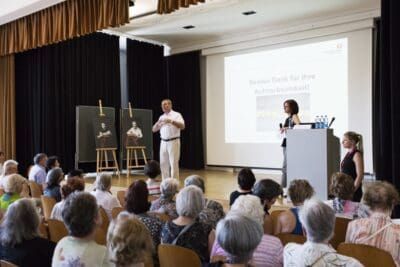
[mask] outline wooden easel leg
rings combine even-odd
[[[126,149],[127,158],[126,161],[126,165],[127,177],[129,180],[130,170],[130,149]]]
[[[136,168],[139,164],[138,163],[137,153],[137,149],[134,149],[135,164],[137,166],[135,166]]]
[[[114,165],[117,171],[117,174],[120,178],[120,173],[119,166],[117,161],[115,149],[114,151],[113,149],[112,154],[114,162]]]
[[[147,159],[145,153],[145,151],[142,147],[141,152],[142,150],[142,155],[144,160],[144,164],[147,164]]]
[[[98,177],[99,173],[99,162],[100,164],[99,157],[99,150],[96,150],[96,172]]]

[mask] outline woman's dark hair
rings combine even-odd
[[[56,156],[52,156],[48,157],[48,158],[46,162],[46,168],[49,170],[55,167],[56,162],[58,161],[58,157]]]
[[[253,190],[253,194],[259,197],[260,198],[262,203],[266,200],[270,201],[275,198],[284,193],[283,192],[282,187],[276,182],[274,180],[268,179],[264,179],[262,180],[261,180],[255,184]]]
[[[344,173],[339,172],[335,172],[331,177],[331,181],[329,189],[331,194],[336,197],[343,200],[352,200],[355,188],[354,186],[354,182],[352,177]]]
[[[154,160],[149,160],[151,161],[148,161],[144,168],[144,174],[147,176],[152,179],[157,177],[161,173],[160,166],[158,162]]]
[[[68,177],[73,177],[77,176],[82,178],[84,172],[82,171],[84,170],[78,169],[73,169],[75,170],[71,170],[68,174]]]
[[[239,187],[243,190],[251,190],[256,180],[254,174],[250,168],[243,168],[238,174],[238,181]]]
[[[293,99],[289,99],[284,102],[284,103],[288,104],[290,110],[290,114],[292,115],[294,114],[298,114],[299,110],[299,107],[297,102]]]
[[[148,202],[148,198],[149,192],[147,188],[147,184],[143,181],[139,180],[134,182],[129,186],[125,198],[125,203],[126,203],[125,207],[127,211],[131,213],[138,214],[144,213],[148,211],[150,207],[151,203]]]
[[[63,198],[67,198],[72,192],[77,191],[84,191],[85,185],[83,179],[74,177],[72,177],[67,179],[67,183],[62,186],[61,189],[61,194]]]
[[[48,188],[51,188],[60,184],[60,182],[63,178],[64,175],[62,169],[58,167],[51,169],[47,174],[47,184]]]

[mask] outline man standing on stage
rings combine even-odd
[[[169,99],[165,99],[161,101],[161,106],[164,113],[160,117],[158,121],[154,124],[152,129],[154,133],[155,132],[160,131],[161,142],[160,147],[160,166],[163,179],[171,177],[179,179],[179,169],[180,147],[180,130],[182,130],[186,127],[182,115],[178,112],[172,110],[172,101]]]

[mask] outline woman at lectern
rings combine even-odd
[[[299,108],[299,107],[296,101],[292,99],[288,99],[283,103],[284,111],[288,116],[285,121],[282,128],[282,124],[280,124],[280,130],[281,134],[286,133],[286,130],[289,129],[293,128],[295,124],[300,124],[300,120],[298,116]],[[282,170],[282,186],[283,188],[287,187],[287,167],[286,146],[286,138],[285,136],[281,145],[283,149],[283,157],[284,155]]]
[[[360,202],[362,195],[362,183],[364,175],[364,166],[362,150],[362,136],[356,132],[348,131],[343,135],[342,144],[345,149],[347,149],[347,153],[343,159],[341,163],[341,172],[342,172],[352,177],[354,181],[355,192],[353,196],[353,201]]]

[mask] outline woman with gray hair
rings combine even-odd
[[[251,266],[247,263],[251,260],[253,253],[261,241],[263,234],[262,226],[257,222],[251,218],[238,213],[230,213],[218,223],[216,233],[217,231],[216,238],[219,245],[227,252],[227,257],[225,261],[211,264],[208,266],[218,266],[229,267],[231,266],[240,267]],[[235,202],[237,202],[237,198]]]
[[[5,210],[7,209],[10,204],[17,200],[21,198],[21,193],[23,189],[24,184],[27,184],[27,180],[25,178],[18,174],[12,174],[6,178],[4,185],[4,189],[5,193],[1,196],[0,201],[0,209]]]
[[[52,263],[52,267],[71,266],[113,266],[109,260],[109,259],[106,247],[99,245],[94,241],[97,228],[101,225],[101,218],[96,200],[91,194],[84,192],[74,192],[66,199],[62,213],[63,220],[69,232],[69,236],[62,238],[58,243],[54,252]]]
[[[64,178],[64,174],[61,168],[57,167],[52,168],[47,174],[46,180],[47,182],[47,186],[43,194],[46,196],[54,198],[57,202],[60,202],[61,200],[60,183],[63,179]]]
[[[30,199],[22,199],[16,201],[10,205],[0,226],[0,259],[8,261],[22,267],[27,266],[51,266],[51,261],[55,246],[55,243],[40,237],[39,230],[40,218],[38,212],[33,203]]]
[[[90,192],[96,199],[99,206],[103,207],[108,216],[110,221],[112,218],[112,209],[116,207],[121,207],[120,203],[119,202],[116,197],[112,195],[110,191],[111,187],[111,183],[112,177],[110,174],[103,173],[99,176],[97,176],[96,181],[96,186],[95,191]]]
[[[179,216],[177,219],[168,222],[162,227],[161,239],[162,243],[166,243],[185,247],[194,251],[198,254],[202,263],[206,263],[209,262],[209,256],[211,248],[215,238],[214,232],[210,226],[199,221],[198,216],[204,207],[204,199],[202,191],[197,187],[192,185],[184,188],[178,193],[176,203],[177,212]]]
[[[300,220],[306,232],[307,240],[303,245],[292,243],[286,244],[284,251],[284,260],[285,266],[296,266],[300,267],[311,266],[317,267],[322,266],[345,266],[349,267],[354,266],[363,266],[356,260],[352,258],[338,254],[329,244],[329,240],[332,239],[335,222],[335,211],[318,199],[310,199],[305,201],[299,212]]]
[[[283,266],[283,247],[281,242],[278,238],[268,234],[264,233],[259,244],[255,250],[252,257],[252,263],[257,266],[264,267],[274,267]],[[252,195],[242,195],[237,198],[232,206],[230,211],[227,216],[229,216],[232,214],[238,214],[249,217],[259,223],[260,226],[263,226],[264,220],[264,213],[263,206],[260,201],[259,197]],[[228,256],[227,252],[224,250],[218,242],[214,242],[214,244],[211,253],[211,257]]]
[[[201,222],[211,225],[211,227],[215,229],[217,224],[220,219],[224,218],[225,214],[224,210],[222,205],[216,201],[209,199],[205,198],[205,189],[204,181],[202,177],[198,175],[190,175],[185,179],[184,184],[185,187],[189,185],[194,185],[198,187],[202,190],[205,200],[205,204],[203,209],[199,215],[199,218]]]
[[[159,198],[155,200],[151,203],[150,211],[153,211],[167,214],[171,219],[175,219],[179,216],[178,215],[176,211],[176,205],[174,200],[173,199],[178,190],[179,183],[177,179],[173,178],[167,178],[162,181],[160,186],[161,194],[160,198]]]

